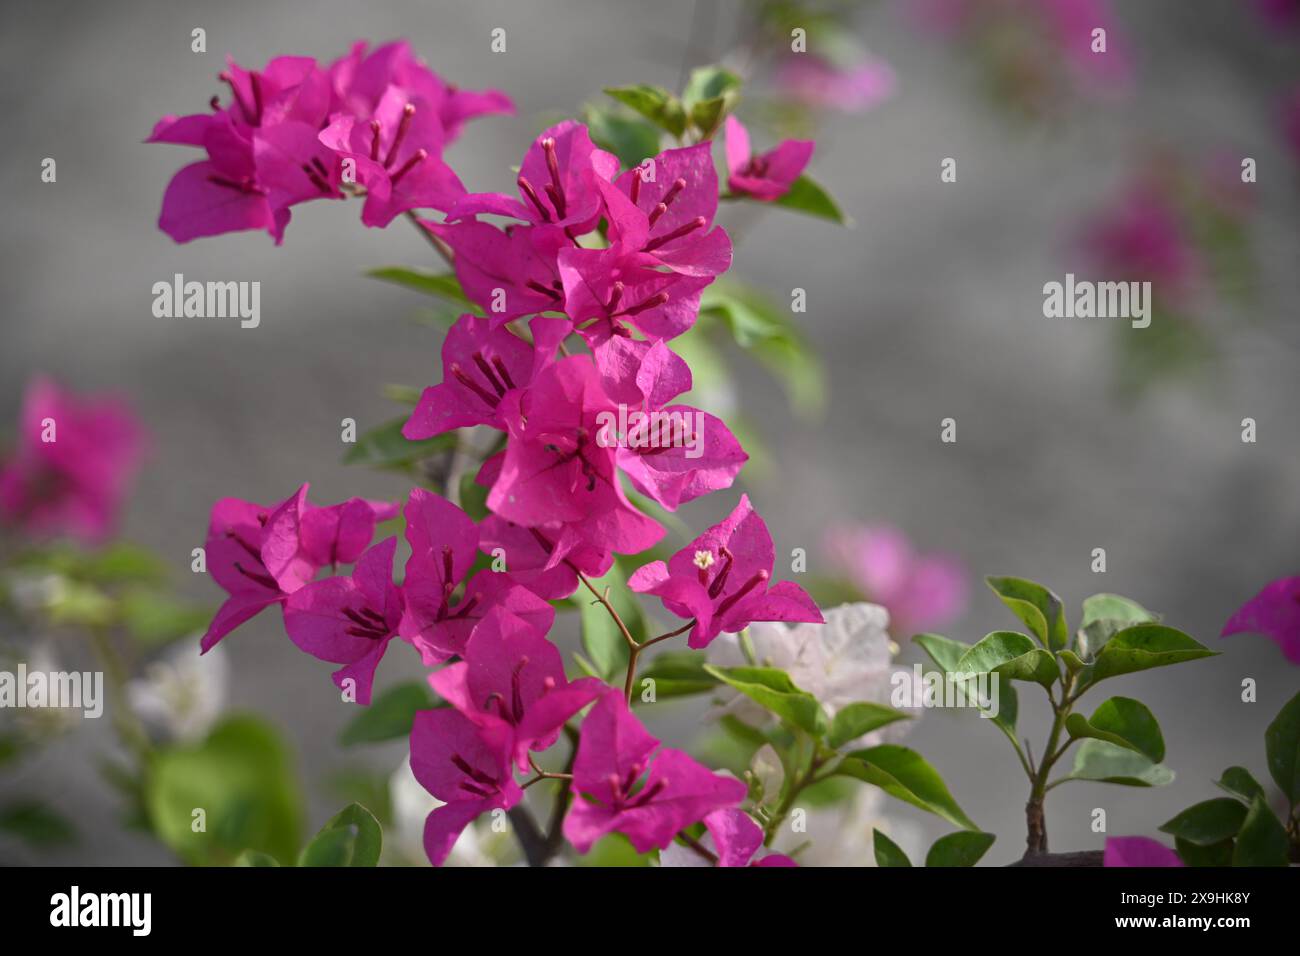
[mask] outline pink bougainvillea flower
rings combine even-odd
[[[712,812],[702,819],[708,835],[699,842],[701,846],[715,855],[714,866],[725,868],[748,867],[797,867],[796,863],[788,856],[767,851],[763,847],[764,833],[750,815],[736,807],[726,807]],[[660,862],[662,866],[674,867],[685,866],[697,867],[710,865],[710,860],[693,849],[675,843],[660,852]]]
[[[1175,852],[1157,841],[1146,837],[1107,837],[1103,858],[1103,866],[1110,867],[1180,867],[1185,865]]]
[[[369,706],[375,670],[392,638],[396,636],[403,611],[401,592],[393,582],[392,570],[397,540],[394,536],[384,540],[360,556],[351,576],[336,576],[307,584],[288,596],[284,609],[285,630],[296,646],[321,660],[344,665],[333,674],[334,683],[341,688],[354,690],[356,703]]]
[[[441,158],[445,137],[440,117],[420,100],[412,98],[408,91],[392,85],[384,92],[368,120],[348,113],[335,113],[327,127],[319,132],[319,141],[355,165],[355,181],[365,188],[366,198],[361,220],[368,226],[384,227],[399,213],[419,208],[431,208],[446,211],[466,193],[458,177]]]
[[[459,219],[485,213],[500,215],[539,225],[559,227],[571,236],[583,235],[595,227],[603,202],[596,182],[611,180],[618,172],[619,160],[593,145],[586,126],[569,119],[545,130],[534,142],[526,153],[517,178],[520,199],[501,193],[470,194],[461,199],[448,214],[449,219]]]
[[[402,433],[409,440],[427,439],[452,429],[477,425],[491,425],[504,430],[505,424],[500,415],[501,400],[512,390],[528,387],[541,369],[554,360],[557,347],[570,330],[569,322],[560,318],[537,316],[529,325],[534,342],[527,342],[510,329],[487,318],[465,314],[449,329],[442,346],[443,379],[441,384],[425,388]]]
[[[1084,249],[1097,271],[1119,279],[1138,278],[1151,281],[1165,298],[1182,298],[1201,270],[1192,235],[1167,184],[1145,171],[1127,185],[1117,201],[1094,216],[1085,224],[1082,237]]]
[[[742,496],[734,512],[674,555],[667,564],[657,560],[638,569],[627,582],[632,590],[660,597],[666,609],[681,618],[695,620],[687,644],[696,650],[705,647],[721,632],[737,633],[753,621],[824,622],[818,607],[802,588],[790,581],[780,581],[769,587],[775,559],[774,545],[765,523],[753,508],[746,494]]]
[[[560,230],[514,225],[499,229],[487,223],[472,221],[442,224],[421,220],[421,225],[445,241],[453,250],[456,275],[468,298],[477,305],[498,325],[524,315],[550,311],[564,311],[564,292],[558,271],[557,253],[572,243]]]
[[[511,740],[511,752],[521,772],[529,768],[529,751],[544,751],[554,744],[565,722],[602,693],[608,686],[596,678],[581,678],[570,683],[566,678],[560,653],[534,626],[498,606],[487,614],[468,640],[462,660],[431,674],[428,681],[437,693],[473,721],[484,726],[505,725]]]
[[[729,269],[732,257],[731,241],[724,229],[712,227],[718,204],[718,180],[709,142],[687,147],[667,150],[622,174],[614,184],[600,183],[610,225],[609,240],[624,251],[645,253],[651,260],[676,272],[693,275],[715,276]]]
[[[600,384],[599,374],[589,355],[580,355],[562,359],[544,368],[528,390],[508,393],[502,400],[510,436],[487,500],[489,509],[508,520],[527,527],[564,524],[577,540],[601,550],[638,554],[658,541],[664,533],[662,526],[630,505],[616,474],[615,450],[597,446],[595,439],[603,412],[617,413]]]
[[[358,41],[348,53],[331,64],[328,71],[339,109],[368,120],[389,87],[397,87],[410,98],[420,100],[439,120],[448,142],[454,140],[466,121],[484,115],[513,113],[514,105],[507,95],[497,90],[477,91],[462,90],[445,81],[416,55],[406,40],[398,40],[370,50],[367,41]]]
[[[305,483],[289,499],[270,507],[235,498],[220,499],[213,505],[205,546],[205,557],[209,576],[230,595],[218,611],[201,641],[201,649],[205,654],[226,635],[267,607],[281,603],[292,593],[310,581],[318,568],[303,552],[301,541],[301,521],[306,508],[308,487]]]
[[[580,853],[586,853],[597,839],[615,830],[625,835],[639,853],[666,848],[680,831],[720,808],[737,804],[746,797],[746,786],[741,781],[712,772],[681,751],[662,747],[630,712],[619,689],[609,689],[585,717],[573,767],[574,802],[564,822],[563,833]]]
[[[600,577],[607,573],[613,561],[613,552],[597,549],[566,534],[563,526],[524,527],[490,513],[480,524],[480,547],[487,555],[498,551],[503,556],[511,579],[543,599],[552,600],[568,597],[578,588],[578,572],[594,577]]]
[[[1242,633],[1257,633],[1266,635],[1277,643],[1289,661],[1300,665],[1300,577],[1289,577],[1270,582],[1254,597],[1237,610],[1222,628],[1221,637]]]
[[[187,166],[175,173],[164,194],[159,228],[180,244],[200,237],[245,230],[265,230],[280,244],[289,218],[288,209],[274,210],[267,198],[267,190],[257,179],[251,138],[247,138],[235,130],[228,116],[222,115],[204,129],[203,142],[210,158]]]
[[[762,201],[773,201],[786,194],[801,174],[813,155],[815,144],[809,140],[785,140],[766,153],[753,155],[747,130],[734,116],[728,116],[725,126],[726,155],[729,174],[728,184],[731,192],[746,195]]]
[[[618,248],[604,249],[565,248],[558,255],[559,271],[565,295],[565,311],[593,349],[612,336],[630,336],[632,327],[651,339],[672,339],[692,327],[698,315],[702,290],[713,281],[711,276],[698,276],[665,271],[646,253],[627,253]]]
[[[509,810],[522,799],[522,791],[514,779],[511,767],[511,736],[505,724],[478,725],[456,709],[444,708],[416,713],[410,739],[410,767],[418,782],[443,804],[432,811],[425,822],[424,846],[431,863],[436,866],[442,865],[462,831],[482,813],[497,809]]]
[[[231,88],[231,102],[223,108],[214,96],[211,116],[164,117],[155,127],[149,141],[196,146],[206,149],[209,159],[183,168],[173,179],[165,193],[160,227],[178,242],[231,231],[265,229],[280,243],[293,204],[318,198],[340,198],[338,165],[330,152],[316,137],[331,104],[329,78],[309,57],[279,57],[260,71],[247,71],[231,61],[219,77]]]
[[[399,510],[396,504],[353,497],[339,504],[323,507],[307,505],[300,520],[300,537],[303,554],[317,567],[322,567],[354,563],[371,543],[377,523],[395,518]]]
[[[789,55],[776,70],[774,81],[782,96],[813,109],[858,113],[868,111],[891,97],[896,89],[896,75],[892,67],[883,60],[866,57],[853,65],[842,68],[824,59],[808,53]]]
[[[614,338],[605,353],[643,345],[635,382],[639,402],[620,402],[620,416],[607,416],[608,424],[597,436],[597,443],[618,448],[617,463],[637,489],[670,510],[703,495],[729,486],[749,457],[721,419],[687,405],[665,403],[691,386],[689,367],[661,341],[652,344]]]
[[[553,623],[554,609],[547,602],[516,583],[508,574],[483,570],[469,580],[459,601],[453,601],[457,588],[470,571],[478,552],[478,529],[468,515],[443,498],[421,488],[412,489],[403,513],[406,521],[406,537],[411,549],[402,586],[405,610],[399,629],[400,635],[415,646],[429,667],[464,651],[465,644],[478,622],[494,607],[503,607],[545,634]]]
[[[866,598],[888,609],[892,632],[901,638],[929,630],[941,630],[964,611],[968,595],[968,571],[958,559],[944,554],[918,554],[901,530],[890,527],[851,526],[828,532],[826,544],[833,563]]]
[[[89,543],[100,542],[114,530],[122,503],[137,472],[146,447],[146,433],[136,417],[122,400],[101,395],[80,397],[62,390],[50,379],[37,376],[26,388],[20,413],[16,446],[0,459],[0,521],[35,539],[65,534]]]

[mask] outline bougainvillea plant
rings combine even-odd
[[[1214,654],[1132,600],[1105,593],[1087,599],[1076,631],[1055,593],[1025,578],[993,577],[987,583],[1025,627],[967,643],[925,632],[912,638],[936,665],[919,688],[893,663],[898,641],[952,618],[967,599],[962,568],[949,558],[914,555],[904,537],[885,528],[837,534],[830,548],[856,599],[824,610],[802,586],[752,499],[735,485],[758,451],[751,428],[708,403],[713,339],[728,334],[780,375],[795,405],[816,405],[817,378],[798,329],[734,277],[723,201],[784,208],[843,224],[837,205],[807,172],[818,151],[812,139],[769,137],[740,123],[741,76],[720,65],[693,70],[680,92],[646,84],[606,89],[613,103],[553,122],[499,164],[501,191],[470,193],[443,153],[474,119],[514,111],[505,92],[466,90],[443,79],[402,42],[356,45],[332,63],[285,55],[251,71],[230,61],[207,111],[159,120],[148,140],[201,151],[165,188],[158,227],[178,243],[229,232],[263,231],[283,243],[294,206],[312,200],[355,201],[367,228],[405,221],[440,268],[379,268],[371,273],[453,307],[440,342],[430,340],[430,383],[388,389],[405,411],[361,437],[345,458],[411,478],[395,499],[313,503],[306,483],[258,498],[217,500],[195,562],[225,594],[191,646],[215,670],[230,636],[262,613],[279,616],[288,641],[333,668],[320,693],[358,710],[342,736],[347,744],[406,738],[410,773],[426,804],[420,848],[434,866],[478,853],[486,833],[507,833],[530,866],[562,858],[675,865],[788,867],[812,860],[805,810],[869,788],[936,816],[955,829],[928,847],[926,866],[973,866],[995,841],[963,811],[934,766],[898,740],[939,686],[981,711],[1007,736],[1028,779],[1026,864],[1048,859],[1046,794],[1071,779],[1150,787],[1171,781],[1157,717],[1139,701],[1114,695],[1085,715],[1078,701],[1101,681]],[[110,768],[139,823],[191,863],[375,865],[391,814],[354,801],[305,842],[284,746],[256,719],[206,713],[177,715],[168,703],[189,672],[170,662],[148,682],[128,681],[110,638],[119,628],[169,642],[195,629],[196,610],[168,602],[154,568],[129,548],[87,553],[42,545],[17,556],[10,568],[46,576],[37,603],[60,623],[86,628],[114,684],[118,730],[135,766]],[[16,448],[0,464],[0,516],[7,532],[35,542],[60,535],[99,545],[108,535],[146,441],[121,404],[75,398],[43,379],[29,388]],[[1219,783],[1230,796],[1198,804],[1166,824],[1177,853],[1141,836],[1108,840],[1107,865],[1283,865],[1298,854],[1300,698],[1284,708],[1266,735],[1269,770],[1288,802],[1281,819],[1250,772],[1233,766]],[[718,745],[696,753],[654,737],[641,717],[660,699],[711,694]],[[1296,660],[1296,578],[1270,583],[1223,631],[1268,633]],[[781,65],[789,98],[858,105],[864,76],[795,60]],[[1040,685],[1053,713],[1042,750],[1022,742],[1015,683]],[[880,866],[911,866],[901,833],[877,825],[865,850]],[[1069,3],[1055,3],[1039,26],[1076,55]],[[427,671],[425,681],[386,687],[387,656],[405,653]],[[701,531],[677,516],[681,505],[712,496],[723,519]],[[188,793],[201,786],[212,809],[212,833],[193,827]],[[582,650],[565,654],[564,625],[577,621]],[[166,712],[171,738],[161,745],[147,718]],[[1124,228],[1094,236],[1106,250],[1124,242]],[[6,576],[2,611],[23,590]],[[960,17],[954,25],[982,35],[984,22]]]

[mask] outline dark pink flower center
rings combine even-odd
[[[451,374],[459,383],[473,392],[491,408],[495,409],[506,392],[516,387],[501,356],[493,356],[489,361],[481,351],[475,351],[472,356],[475,367],[490,386],[490,391],[469,375],[459,363],[452,363],[450,367]]]
[[[451,763],[463,774],[470,779],[459,782],[459,788],[479,797],[488,797],[500,792],[499,784],[497,780],[475,767],[458,754],[452,754],[450,758]]]
[[[386,637],[391,633],[384,616],[368,607],[363,607],[358,611],[351,608],[343,608],[343,614],[356,625],[346,629],[346,634],[376,640]]]

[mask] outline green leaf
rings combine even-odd
[[[255,850],[286,860],[296,858],[302,823],[302,800],[292,762],[291,752],[271,726],[252,716],[233,716],[221,721],[202,743],[157,752],[145,783],[145,800],[154,831],[161,840],[188,862],[199,864],[225,863],[244,850]],[[196,810],[202,810],[207,829],[195,832]]]
[[[351,867],[358,835],[355,826],[322,831],[307,844],[299,855],[297,863],[298,867]]]
[[[698,68],[692,71],[683,93],[682,101],[691,123],[699,132],[701,139],[710,139],[720,126],[724,118],[735,106],[738,101],[742,81],[738,75],[722,67],[710,65]]]
[[[628,643],[605,606],[595,599],[585,587],[580,587],[577,597],[581,600],[580,613],[583,646],[589,659],[603,679],[609,681],[626,671],[629,653]],[[609,589],[608,599],[634,638],[643,639],[647,629],[646,620],[640,604],[626,585],[626,577],[621,562],[616,561],[606,575],[591,581],[596,590],[603,594]]]
[[[706,657],[697,651],[671,651],[658,654],[637,676],[637,687],[641,688],[645,679],[655,680],[655,700],[692,695],[709,691],[718,685],[717,679],[705,669]],[[641,699],[641,694],[634,694],[634,703]]]
[[[993,844],[996,838],[993,834],[976,831],[961,831],[940,837],[932,846],[927,854],[925,865],[929,867],[973,867]]]
[[[824,408],[826,398],[825,375],[820,361],[797,325],[791,320],[788,310],[783,311],[766,294],[733,280],[718,280],[705,289],[701,298],[700,315],[721,324],[736,342],[762,364],[779,380],[794,410],[806,417],[817,417]],[[687,356],[694,369],[696,356]]]
[[[124,542],[117,542],[102,550],[85,556],[80,572],[86,579],[105,584],[144,583],[156,583],[166,579],[166,566],[158,556],[142,547]]]
[[[931,658],[945,675],[959,672],[956,665],[972,646],[935,634],[921,634],[912,638]],[[1012,741],[1017,743],[1015,729],[1018,716],[1018,697],[1014,687],[1008,682],[999,681],[999,714],[991,719]],[[965,697],[964,685],[957,683],[958,691]]]
[[[1158,616],[1131,600],[1114,594],[1100,593],[1084,599],[1081,625],[1078,634],[1078,647],[1082,655],[1089,658],[1095,655],[1114,634],[1133,624],[1158,622]]]
[[[382,851],[382,829],[372,813],[360,804],[352,803],[326,823],[300,854],[298,866],[329,866],[373,867],[377,865]]]
[[[1175,838],[1175,849],[1181,860],[1189,867],[1231,867],[1235,840],[1229,839],[1207,846],[1200,846],[1186,840]]]
[[[345,454],[343,460],[344,464],[357,464],[380,468],[407,471],[416,463],[441,451],[448,451],[455,447],[457,436],[455,430],[426,440],[411,441],[402,436],[402,428],[410,416],[402,416],[386,422],[361,434]]]
[[[1236,836],[1247,814],[1247,808],[1238,800],[1226,797],[1212,799],[1193,805],[1162,825],[1159,829],[1176,837],[1199,846],[1209,846],[1231,839]]]
[[[0,831],[11,835],[33,847],[43,849],[71,843],[76,839],[76,830],[71,821],[45,803],[35,800],[17,800],[0,807]]]
[[[213,609],[204,607],[197,607],[177,600],[164,592],[150,589],[133,588],[120,596],[118,609],[121,622],[137,645],[150,648],[158,647],[191,635],[201,634],[212,620]]]
[[[415,714],[419,711],[431,709],[437,706],[437,701],[425,682],[419,681],[401,684],[390,688],[373,698],[371,705],[360,709],[358,714],[350,721],[340,734],[339,741],[342,746],[381,742],[409,736]]]
[[[788,191],[774,201],[775,205],[812,216],[830,221],[843,226],[849,226],[853,223],[843,212],[835,201],[823,187],[807,175],[801,175],[791,185]]]
[[[1226,768],[1221,779],[1215,783],[1222,789],[1248,805],[1253,801],[1256,796],[1265,796],[1265,791],[1248,770],[1239,766]]]
[[[1265,739],[1267,763],[1270,775],[1289,800],[1291,807],[1300,802],[1300,694],[1296,694],[1281,710],[1265,732]]]
[[[1108,641],[1097,655],[1088,683],[1093,684],[1107,678],[1216,655],[1183,632],[1160,624],[1139,624],[1121,630]]]
[[[1288,867],[1289,844],[1286,830],[1262,797],[1257,796],[1253,801],[1238,832],[1232,862],[1233,867]]]
[[[1221,843],[1213,843],[1203,848],[1188,840],[1179,839],[1175,835],[1174,848],[1178,853],[1178,858],[1189,866],[1232,866],[1232,847],[1234,840],[1225,840]]]
[[[1070,714],[1065,725],[1072,738],[1093,738],[1106,741],[1141,753],[1158,764],[1165,756],[1165,745],[1159,724],[1149,709],[1139,701],[1122,697],[1113,697],[1100,704],[1090,719],[1078,713]]]
[[[879,830],[873,830],[873,849],[876,862],[878,867],[911,867],[912,865],[905,852],[893,841]]]
[[[908,719],[910,715],[891,707],[871,702],[854,702],[846,705],[838,710],[831,722],[827,743],[832,748],[837,748],[872,731],[901,719]]]
[[[1082,742],[1076,752],[1072,771],[1067,775],[1067,779],[1086,780],[1132,786],[1162,786],[1174,780],[1173,772],[1140,753],[1103,740],[1087,739]]]
[[[758,667],[732,667],[724,668],[706,664],[704,669],[724,683],[739,691],[786,721],[819,738],[826,732],[827,724],[825,713],[820,704],[813,696],[797,687],[787,673],[776,668]]]
[[[598,146],[616,155],[623,166],[629,169],[639,165],[647,158],[655,156],[659,152],[660,130],[641,119],[630,117],[611,110],[589,106],[583,112],[593,142]]]
[[[396,284],[415,291],[434,296],[465,306],[470,306],[471,302],[464,292],[456,276],[449,273],[435,273],[404,267],[383,267],[370,270],[365,274],[370,277]]]
[[[604,92],[676,137],[681,137],[685,130],[687,117],[683,104],[673,93],[659,86],[647,85],[633,85],[631,86],[605,88]]]
[[[1044,646],[1053,651],[1063,649],[1068,641],[1068,627],[1061,599],[1043,585],[1021,578],[1002,576],[991,576],[986,578],[986,583],[1011,611],[1025,623]]]
[[[1009,679],[1031,681],[1049,687],[1061,676],[1054,656],[1036,645],[1029,637],[1018,632],[998,631],[989,634],[974,645],[957,663],[955,671],[959,673],[979,674],[992,673]]]
[[[936,815],[963,829],[978,831],[979,827],[970,820],[955,801],[936,769],[915,751],[903,746],[887,744],[852,752],[837,766],[836,773],[853,777],[879,787],[890,795]]]
[[[237,857],[233,865],[240,867],[280,867],[279,862],[273,857],[268,854],[250,850],[246,850]]]

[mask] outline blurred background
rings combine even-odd
[[[1261,637],[1217,638],[1225,619],[1266,581],[1300,570],[1300,326],[1300,151],[1287,143],[1285,106],[1300,80],[1300,23],[1287,24],[1285,4],[1149,0],[1113,4],[1106,23],[1124,70],[1094,78],[1073,69],[1070,49],[1046,47],[1026,56],[1016,29],[985,28],[963,2],[830,5],[858,61],[878,66],[876,86],[817,115],[812,173],[854,220],[852,229],[777,211],[724,209],[721,220],[737,241],[733,272],[782,301],[803,287],[809,308],[795,319],[822,363],[824,407],[794,410],[772,372],[742,359],[733,389],[720,395],[760,437],[765,452],[740,482],[770,523],[779,555],[807,548],[810,576],[842,577],[826,535],[860,525],[897,527],[919,552],[947,554],[969,586],[937,631],[968,642],[1015,622],[979,579],[987,573],[1027,576],[1053,587],[1077,622],[1079,601],[1099,590],[1129,595],[1224,656],[1124,678],[1111,692],[1142,698],[1163,723],[1175,784],[1151,791],[1075,782],[1050,794],[1048,820],[1053,850],[1101,848],[1089,812],[1106,807],[1110,834],[1149,833],[1184,806],[1213,795],[1212,780],[1233,763],[1263,774],[1262,730],[1300,682],[1276,645]],[[142,143],[159,116],[204,111],[227,52],[246,65],[287,52],[334,59],[356,39],[407,38],[436,71],[465,88],[497,87],[516,99],[518,115],[476,121],[447,154],[470,190],[503,190],[528,141],[547,121],[603,99],[601,88],[642,82],[679,89],[685,70],[735,53],[750,21],[740,3],[567,0],[457,2],[18,2],[0,39],[0,92],[14,137],[0,159],[8,191],[0,234],[0,422],[15,422],[26,382],[39,371],[78,391],[117,391],[130,400],[154,438],[122,525],[125,536],[165,556],[185,597],[217,605],[218,589],[188,567],[217,497],[277,500],[309,480],[315,501],[406,496],[402,477],[343,465],[338,422],[351,416],[365,429],[397,414],[381,386],[435,382],[440,331],[410,319],[422,304],[408,291],[363,277],[365,270],[394,263],[435,268],[428,246],[405,223],[367,230],[343,203],[298,206],[282,246],[251,232],[176,245],[156,227],[162,190],[188,151]],[[290,742],[308,799],[311,832],[339,806],[339,775],[388,775],[405,759],[405,744],[343,749],[337,735],[352,715],[328,683],[329,665],[307,659],[286,640],[277,616],[263,615],[225,641],[225,707],[264,714]],[[98,766],[115,744],[108,721],[91,721],[0,771],[0,797],[35,796],[75,824],[76,840],[44,847],[0,833],[0,863],[170,864],[176,858],[153,839],[119,826],[122,806]],[[1177,185],[1177,209],[1219,209],[1221,230],[1182,237],[1203,264],[1226,247],[1230,268],[1178,269],[1151,330],[1134,331],[1120,320],[1044,319],[1042,284],[1109,265],[1148,278],[1155,269],[1116,238],[1139,191]],[[992,727],[964,712],[930,711],[907,739],[940,770],[969,816],[1000,837],[984,862],[1008,863],[1023,852],[1025,791],[1015,756]],[[154,318],[151,286],[173,277],[261,281],[261,324]],[[705,703],[695,700],[654,707],[648,722],[666,741],[689,741]],[[754,96],[739,109],[758,142],[770,144],[789,119]],[[687,524],[701,530],[735,504],[734,490],[684,508]],[[879,808],[929,842],[947,827],[899,803]],[[1049,711],[1024,690],[1020,726],[1040,747]],[[420,676],[414,655],[390,653],[379,684]],[[1021,17],[1014,3],[990,3],[979,17]],[[1241,158],[1256,160],[1258,182],[1241,187]],[[42,158],[57,158],[57,183],[40,182]],[[1240,702],[1245,677],[1258,681],[1259,704]],[[489,32],[507,30],[507,52],[489,53]],[[206,29],[208,53],[190,52],[193,28]],[[956,419],[957,442],[940,442],[940,420]],[[939,181],[943,158],[956,158],[956,183]],[[1245,417],[1257,421],[1258,442],[1240,440]],[[1094,547],[1107,553],[1106,573],[1091,570]],[[922,659],[899,633],[902,663]]]

